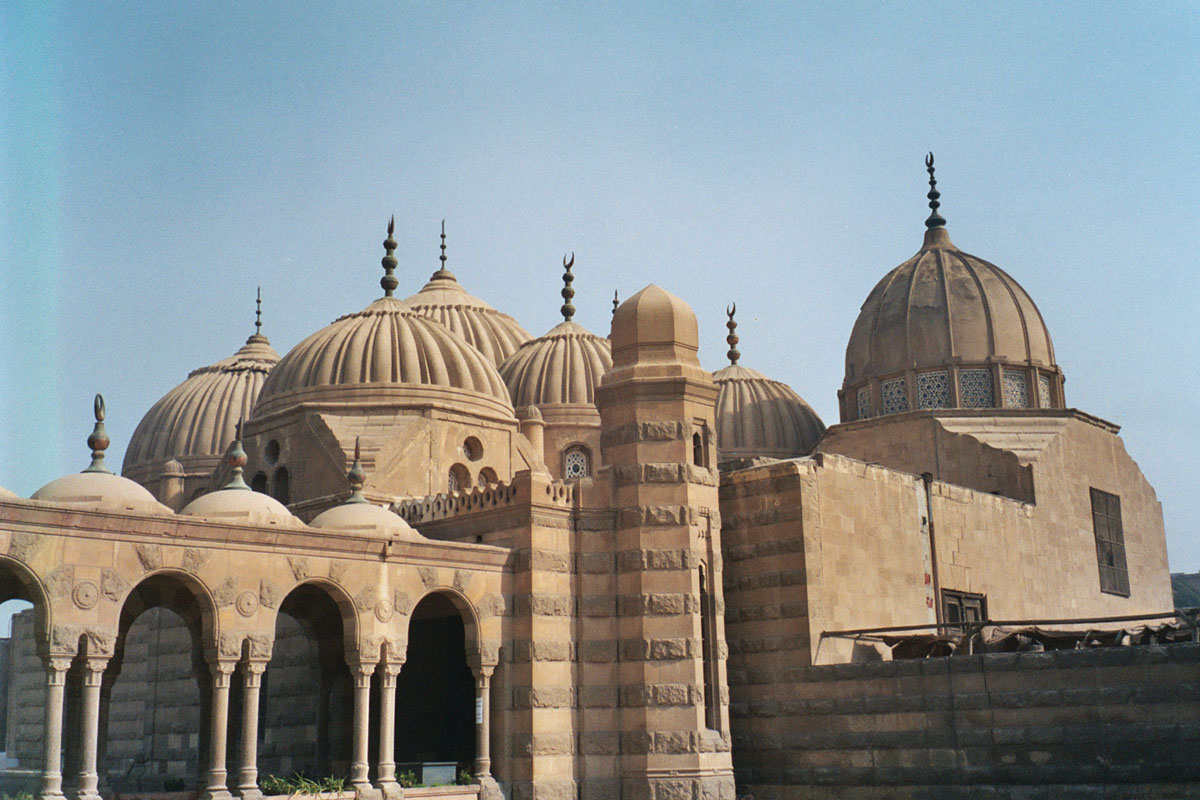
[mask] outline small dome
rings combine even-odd
[[[572,321],[564,321],[539,338],[526,343],[500,365],[499,371],[507,386],[515,407],[570,404],[577,405],[594,405],[596,388],[605,372],[612,366],[611,345],[607,339],[593,334]]]
[[[0,487],[0,500],[19,499],[19,496],[14,492],[3,487]]]
[[[243,488],[225,488],[204,494],[189,503],[180,511],[180,515],[205,518],[226,523],[261,526],[276,526],[294,528],[303,527],[302,521],[292,515],[284,505],[268,495]]]
[[[406,540],[424,540],[425,538],[411,527],[403,518],[386,509],[368,502],[349,502],[331,508],[321,513],[310,522],[310,527],[323,529],[336,530],[368,537],[389,540],[397,539]]]
[[[514,318],[496,309],[484,301],[467,293],[443,264],[419,292],[403,301],[408,308],[418,315],[434,320],[460,336],[483,354],[495,365],[499,365],[532,337]]]
[[[715,372],[712,378],[719,388],[715,417],[719,461],[753,458],[791,458],[807,455],[826,428],[817,414],[798,394],[785,384],[771,379],[755,370],[734,364]]]
[[[196,460],[201,460],[206,471],[211,468],[211,461],[220,457],[226,444],[233,438],[238,421],[249,417],[268,374],[280,358],[264,335],[255,334],[231,357],[192,371],[184,381],[161,398],[145,415],[135,430],[125,454],[122,473],[139,477],[143,468],[175,458],[180,475]]]
[[[78,507],[85,510],[123,512],[128,511],[147,514],[172,514],[171,509],[159,503],[150,492],[134,481],[108,472],[84,472],[61,477],[43,486],[32,495],[30,499]]]
[[[1062,407],[1062,373],[1055,361],[1051,336],[1032,298],[1011,276],[990,262],[964,252],[954,245],[937,210],[938,204],[931,156],[926,162],[931,175],[931,213],[922,249],[879,281],[862,306],[846,350],[841,419],[848,420],[918,409],[951,408],[1019,408]]]
[[[346,400],[353,396],[382,400],[403,399],[426,407],[438,397],[456,401],[457,407],[467,403],[487,416],[511,419],[514,414],[507,389],[491,361],[456,334],[407,308],[402,301],[386,296],[370,304],[365,310],[342,317],[304,340],[282,358],[263,385],[254,413],[256,417],[308,400]]]
[[[611,343],[614,366],[625,366],[640,362],[679,362],[698,365],[698,327],[695,313],[683,300],[655,285],[651,284],[622,303],[613,315]]]

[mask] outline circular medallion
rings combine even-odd
[[[85,581],[77,584],[74,588],[72,596],[75,604],[82,609],[91,609],[97,605],[99,597],[99,592],[97,586],[91,582]]]
[[[387,622],[393,617],[394,611],[393,604],[387,599],[382,599],[377,602],[374,610],[376,618],[382,622]]]
[[[251,591],[244,591],[236,598],[236,608],[239,614],[243,616],[248,617],[255,613],[259,603],[257,595]]]

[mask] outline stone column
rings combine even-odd
[[[246,661],[241,664],[243,680],[243,713],[241,749],[237,788],[239,796],[244,800],[260,800],[262,793],[258,786],[257,751],[259,708],[262,677],[267,665],[261,661]]]
[[[400,796],[400,788],[395,776],[396,766],[394,748],[396,692],[397,677],[403,667],[403,662],[395,663],[386,662],[381,664],[379,737],[379,745],[377,775],[377,784],[387,798]]]
[[[66,675],[72,661],[71,656],[55,657],[45,658],[46,674],[46,694],[44,724],[44,764],[41,794],[42,800],[58,800],[63,797],[62,786],[61,758],[65,688]]]
[[[82,692],[81,751],[78,800],[101,800],[98,791],[98,774],[97,770],[101,689],[104,671],[108,663],[108,657],[87,657],[85,661],[83,694]]]
[[[476,682],[476,703],[475,712],[477,747],[474,768],[474,774],[477,779],[490,778],[490,679],[494,669],[494,665],[483,665],[473,670]]]
[[[354,720],[352,762],[350,772],[350,783],[358,792],[369,789],[369,707],[370,683],[376,664],[372,662],[357,661],[349,665],[354,678]]]
[[[229,700],[231,676],[236,666],[235,661],[218,661],[210,665],[212,670],[211,721],[209,746],[210,756],[210,766],[208,772],[208,783],[201,797],[207,800],[229,800],[231,795],[227,787],[227,777],[226,762]]]

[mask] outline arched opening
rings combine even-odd
[[[287,468],[281,466],[275,470],[273,484],[272,496],[282,504],[287,505],[290,503],[290,474]]]
[[[36,646],[47,628],[45,599],[37,582],[21,565],[0,559],[0,668],[7,691],[8,702],[0,710],[0,749],[7,765],[22,770],[36,770],[41,768],[43,759],[41,736],[27,736],[31,726],[40,732],[47,693],[45,672]],[[24,789],[36,791],[36,783],[30,782]]]
[[[692,436],[693,450],[693,465],[704,467],[704,445],[701,433],[697,432]]]
[[[259,471],[252,477],[250,484],[251,490],[265,494],[268,492],[268,479],[265,472]]]
[[[480,488],[485,488],[490,485],[498,483],[499,481],[497,474],[491,467],[483,467],[480,471],[477,477],[477,483]]]
[[[398,777],[412,771],[416,779],[427,784],[443,782],[452,783],[460,770],[471,770],[475,755],[475,680],[466,660],[466,630],[462,614],[443,592],[426,595],[415,608],[410,619],[406,659],[397,681],[395,756]]]
[[[346,661],[343,612],[325,589],[315,584],[303,584],[289,593],[279,607],[271,659],[263,676],[261,695],[262,728],[258,762],[261,776],[301,773],[312,780],[346,775],[350,764],[353,723],[353,681]]]
[[[591,455],[589,450],[581,445],[574,445],[565,450],[563,456],[563,477],[567,480],[573,480],[591,476]]]
[[[197,588],[174,575],[158,574],[143,581],[127,596],[121,611],[116,644],[101,683],[99,757],[101,788],[113,793],[174,791],[204,787],[206,781],[211,685],[210,670],[204,659],[205,615]],[[82,698],[83,664],[79,658],[68,676],[68,735],[77,727],[72,720],[80,707],[75,698]],[[74,770],[64,773],[69,780]]]
[[[453,493],[463,491],[472,487],[469,470],[463,464],[454,464],[449,471],[447,485],[448,492]]]

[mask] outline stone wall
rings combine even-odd
[[[752,793],[756,800],[843,798],[1009,797],[1014,798],[1115,797],[1173,798],[1200,795],[1200,643],[1035,652],[792,668],[752,701],[742,690],[733,689],[734,764],[740,793]]]

